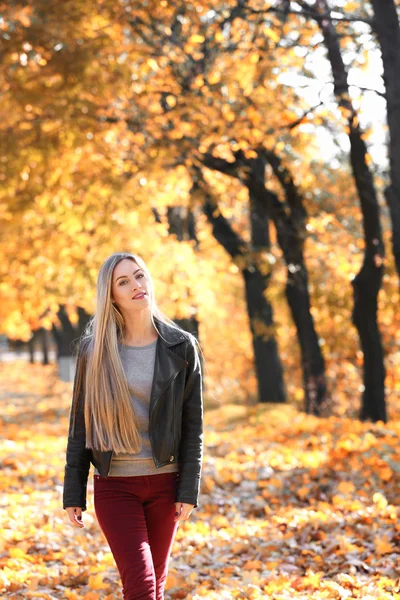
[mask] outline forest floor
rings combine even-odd
[[[252,407],[224,405],[219,408],[205,411],[203,472],[199,505],[187,520],[181,521],[173,544],[165,595],[166,600],[323,599],[400,599],[400,443],[400,417],[384,423],[373,424],[337,417],[319,419],[305,415],[290,406],[265,405]],[[93,505],[93,466],[89,475],[88,510],[84,512],[84,529],[73,528],[62,506],[62,496],[66,441],[72,385],[58,381],[55,366],[30,365],[20,360],[0,366],[0,468],[1,472],[0,551],[0,599],[122,600],[121,586],[112,555],[96,520]]]

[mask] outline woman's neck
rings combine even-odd
[[[158,338],[158,334],[151,321],[147,322],[125,322],[125,329],[123,337],[123,342],[125,345],[138,346],[142,346],[147,345],[151,343]]]

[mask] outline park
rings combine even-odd
[[[130,390],[133,403],[151,399],[146,424],[150,433],[138,476],[178,471],[177,503],[195,508],[180,522],[171,546],[164,594],[158,589],[145,600],[373,600],[400,600],[400,310],[400,2],[396,0],[145,0],[29,0],[23,3],[11,0],[0,7],[1,85],[0,157],[1,300],[0,307],[0,599],[125,600],[116,563],[94,503],[95,485],[108,485],[114,476],[95,471],[90,445],[72,453],[72,414],[80,414],[90,443],[101,429],[89,428],[88,407],[95,407],[96,390],[115,390],[110,382],[119,373],[115,407]],[[133,388],[124,358],[127,347],[152,358],[165,379],[149,388]],[[118,253],[142,257],[142,280],[124,272],[126,287],[106,278],[104,264]],[[147,325],[153,300],[183,335],[155,347]],[[84,507],[64,500],[73,478],[87,499],[80,532],[64,508]],[[89,339],[85,367],[99,376],[93,387],[78,367],[84,339]],[[155,435],[155,406],[166,421],[169,438]],[[186,350],[195,339],[201,348],[201,362]],[[116,438],[124,430],[110,404]],[[127,313],[144,328],[123,328]],[[198,427],[202,398],[202,436]],[[191,496],[186,484],[197,484]]]

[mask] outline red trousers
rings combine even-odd
[[[94,505],[96,517],[113,555],[122,581],[124,600],[164,600],[164,589],[168,571],[168,563],[174,538],[180,522],[174,522],[175,510],[175,500],[178,472],[139,476],[102,477],[94,474]]]

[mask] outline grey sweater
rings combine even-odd
[[[150,396],[153,379],[157,340],[148,345],[139,347],[119,344],[118,347],[131,394],[131,398],[139,423],[139,430],[142,440],[142,449],[136,454],[123,453],[119,454],[113,452],[110,467],[109,476],[130,476],[149,475],[170,472],[176,472],[180,469],[177,464],[166,465],[157,469],[153,460],[150,441],[148,433]],[[96,467],[94,473],[100,475]]]

